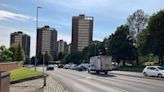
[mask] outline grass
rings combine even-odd
[[[144,68],[144,66],[121,66],[123,67],[119,67],[120,72],[121,71],[125,71],[138,72],[142,72]]]
[[[43,75],[43,73],[41,72],[35,71],[29,68],[21,67],[23,68],[20,68],[10,71],[10,77],[11,81],[13,81],[27,78],[38,76]]]

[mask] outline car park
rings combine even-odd
[[[164,66],[146,66],[143,71],[144,72],[142,72],[144,76],[155,76],[160,78],[164,77]]]

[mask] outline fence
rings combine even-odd
[[[10,62],[12,63],[0,63],[0,71],[9,71],[23,66],[22,65],[21,63],[14,62]]]

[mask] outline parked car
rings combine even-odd
[[[156,76],[160,78],[164,77],[164,66],[146,66],[143,71],[144,72],[142,72],[144,76]]]
[[[66,69],[70,69],[71,67],[71,65],[70,64],[66,64],[66,66],[65,64],[63,68]]]
[[[70,69],[75,70],[77,69],[77,65],[76,64],[72,64]]]
[[[58,67],[59,68],[63,68],[65,66],[63,64],[59,64]]]
[[[85,66],[81,65],[78,65],[76,69],[78,71],[85,71],[86,70]]]
[[[51,65],[47,65],[46,70],[54,70],[54,65],[50,64]]]

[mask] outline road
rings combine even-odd
[[[110,75],[110,72],[108,75],[104,75],[102,74],[98,75],[94,74],[95,73],[90,74],[86,72],[81,72],[72,70],[62,69],[56,69],[53,71],[47,71],[47,73],[64,86],[70,92],[164,92],[164,81],[159,80],[155,80],[143,78],[131,77],[119,75]]]

